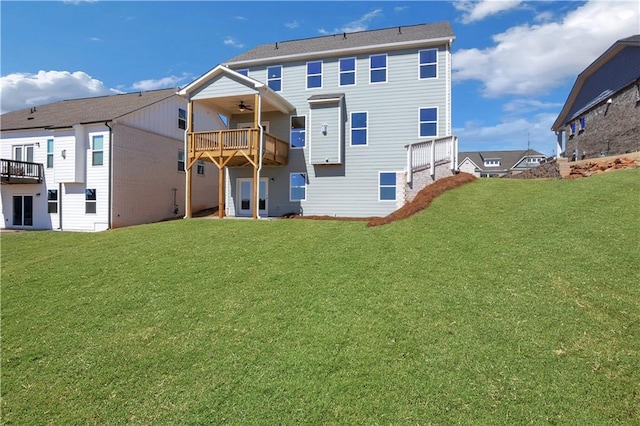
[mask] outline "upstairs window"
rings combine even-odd
[[[54,164],[54,141],[53,139],[49,139],[48,141],[47,139],[47,168],[53,168]]]
[[[430,49],[426,50],[419,50],[419,73],[420,79],[437,78],[437,49]]]
[[[370,83],[379,83],[387,81],[387,54],[381,54],[377,55],[370,55]]]
[[[248,76],[249,72],[249,70],[247,69],[241,69],[236,71],[239,72],[237,73],[244,75],[244,76]]]
[[[339,60],[339,85],[342,86],[355,85],[356,79],[356,58],[344,58]]]
[[[306,201],[306,173],[290,173],[290,201]]]
[[[185,109],[179,108],[178,111],[178,128],[184,130],[187,128],[187,114]]]
[[[104,137],[101,135],[97,136],[93,136],[92,141],[92,165],[95,166],[103,165],[103,145]]]
[[[48,213],[53,214],[58,213],[58,191],[54,189],[52,190],[48,190],[47,192],[48,208]]]
[[[569,135],[571,138],[571,136],[575,135],[576,131],[576,124],[575,122],[571,122],[570,125],[570,131]]]
[[[484,162],[484,166],[489,167],[495,167],[500,166],[500,160],[498,159],[485,159]]]
[[[379,201],[396,201],[396,172],[379,172]]]
[[[316,61],[312,62],[307,62],[307,89],[318,88],[322,88],[322,61]]]
[[[358,146],[367,145],[367,120],[367,112],[355,112],[351,114],[351,146]]]
[[[267,68],[267,82],[269,87],[274,91],[278,92],[282,90],[282,66],[272,66]]]
[[[85,194],[85,212],[88,214],[95,214],[97,210],[97,196],[96,189],[86,189]]]
[[[179,151],[178,154],[178,158],[177,165],[178,171],[183,172],[185,171],[185,160],[184,151]]]
[[[579,131],[581,132],[585,130],[586,128],[586,117],[581,117],[579,121],[580,125],[580,127]]]
[[[437,108],[420,108],[419,113],[419,137],[430,137],[437,136],[437,120],[438,112]]]
[[[306,144],[306,116],[295,116],[291,118],[291,127],[290,142],[291,148],[304,148]]]

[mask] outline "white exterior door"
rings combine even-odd
[[[255,197],[252,178],[238,178],[237,183],[236,212],[236,216],[252,216]],[[259,216],[267,216],[268,208],[268,178],[261,178],[259,184]]]

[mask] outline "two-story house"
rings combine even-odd
[[[1,116],[0,148],[1,168],[0,224],[1,228],[95,231],[163,220],[185,215],[186,156],[185,152],[186,102],[174,89],[161,90],[63,101],[7,113]],[[194,168],[192,204],[197,210],[217,206],[217,174],[211,164],[197,162]],[[206,129],[225,128],[219,116],[200,105],[195,108],[196,123]]]
[[[179,91],[188,102],[188,195],[193,191],[193,167],[199,161],[215,163],[219,176],[219,214],[233,216],[280,216],[288,213],[355,217],[388,215],[409,200],[425,185],[453,172],[458,142],[451,134],[451,46],[455,37],[448,21],[269,43],[253,48],[217,66]],[[229,129],[221,131],[202,131],[193,127],[193,111],[205,106],[226,117]],[[187,216],[192,202],[187,201]]]
[[[546,159],[545,155],[537,151],[529,149],[530,150],[513,150],[491,151],[463,152],[459,152],[458,157],[460,160],[458,166],[459,171],[468,173],[478,177],[500,177],[509,174],[519,173],[539,166]]]
[[[578,76],[560,113],[551,128],[557,135],[557,153],[563,152],[563,141],[565,156],[571,161],[640,151],[640,33],[617,41],[583,71]]]

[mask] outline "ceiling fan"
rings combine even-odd
[[[241,112],[248,111],[252,111],[252,108],[249,106],[244,104],[243,101],[239,101],[241,102],[238,104],[239,111]]]

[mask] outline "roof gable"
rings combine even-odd
[[[589,109],[604,101],[640,78],[640,35],[635,35],[617,41],[606,51],[579,74],[559,115],[553,124],[551,130],[560,131],[568,121],[572,120]]]
[[[492,166],[487,167],[487,170],[508,170],[517,166],[527,158],[533,157],[536,158],[545,158],[545,155],[537,151],[529,149],[530,150],[515,150],[493,151],[463,152],[458,153],[458,157],[464,160],[458,163],[461,165],[467,159],[475,165],[478,169],[485,170],[485,165],[484,164],[485,160],[499,160],[500,162],[499,166]]]
[[[176,95],[176,89],[165,89],[152,91],[132,93],[61,101],[7,113],[1,116],[1,131],[52,128],[68,128],[78,124],[86,124],[110,121],[146,107]]]
[[[422,24],[339,34],[303,39],[263,44],[247,51],[229,60],[227,64],[235,66],[290,60],[296,58],[346,54],[346,53],[363,52],[374,49],[383,49],[390,50],[412,46],[449,43],[456,39],[449,23],[445,21],[431,24]]]

